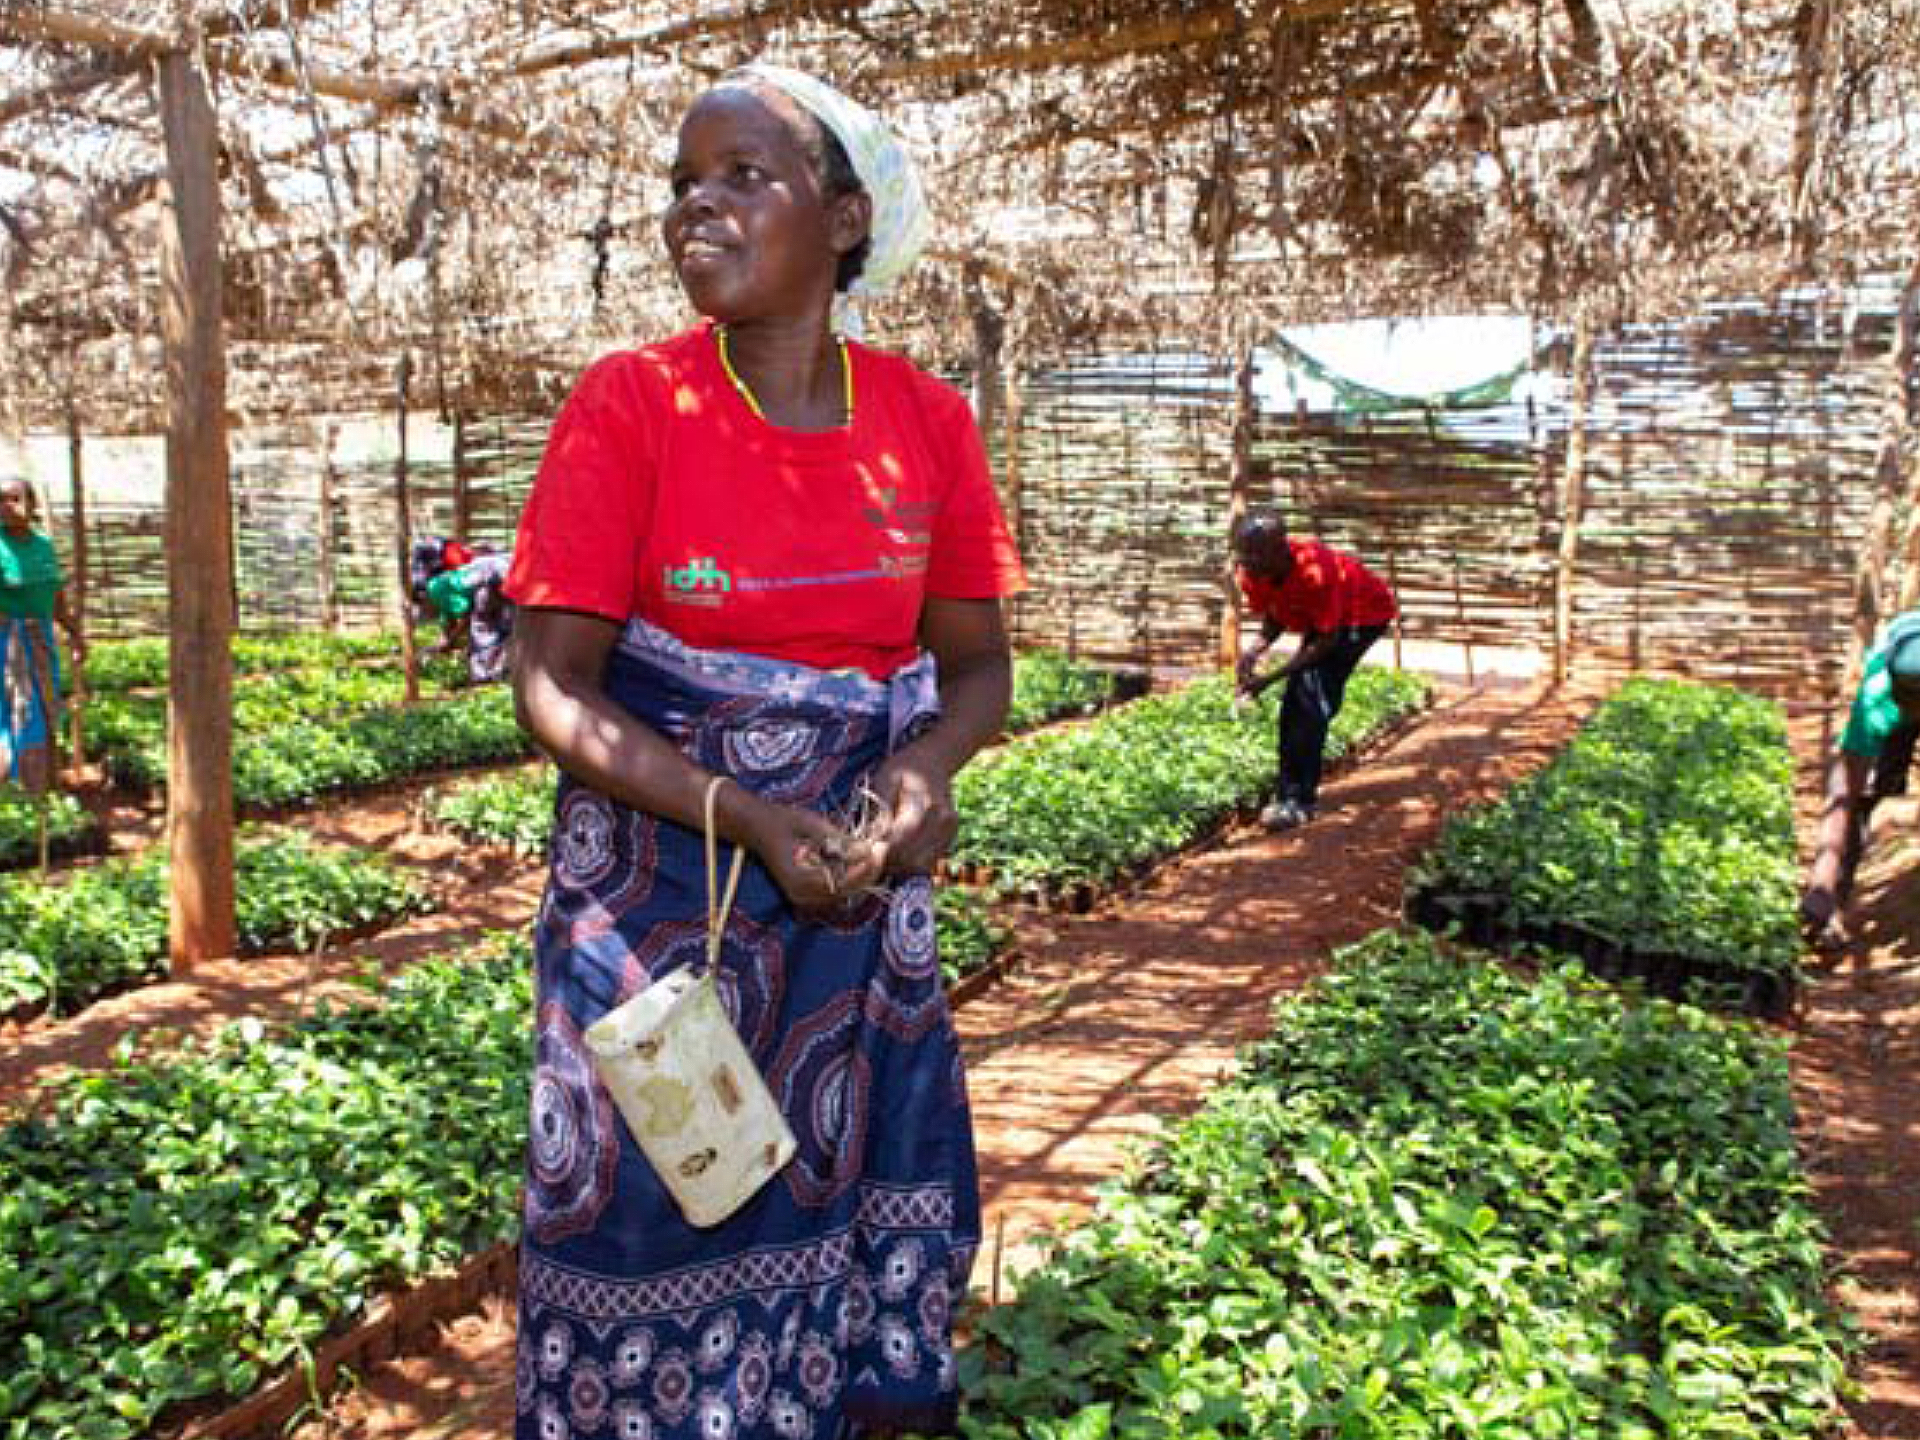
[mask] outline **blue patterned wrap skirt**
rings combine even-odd
[[[35,793],[51,788],[53,748],[59,722],[61,680],[59,650],[50,621],[41,618],[0,616],[0,780],[22,784]]]
[[[794,1159],[729,1220],[709,1229],[691,1227],[636,1146],[592,1066],[583,1031],[654,978],[700,960],[705,950],[706,870],[700,833],[621,806],[563,776],[558,796],[549,882],[535,932],[537,1041],[520,1280],[516,1440],[729,1440],[733,1437],[839,1440],[875,1426],[940,1431],[951,1425],[957,1399],[951,1329],[981,1233],[977,1173],[962,1064],[938,963],[931,883],[911,878],[826,920],[799,917],[751,855],[724,933],[718,989],[799,1143]],[[888,681],[689,646],[636,619],[612,652],[607,692],[702,765],[772,799],[836,813],[886,755],[933,720],[937,704],[930,656]]]

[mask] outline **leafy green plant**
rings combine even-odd
[[[951,860],[959,873],[981,872],[1002,892],[1055,891],[1083,882],[1103,883],[1188,844],[1229,815],[1269,794],[1275,778],[1274,729],[1279,699],[1274,691],[1243,711],[1234,708],[1230,679],[1212,675],[1178,691],[1145,697],[1098,716],[1084,725],[1017,738],[982,756],[957,777],[955,791],[963,826]],[[1428,701],[1428,682],[1407,672],[1368,668],[1355,673],[1329,738],[1326,755],[1335,760]]]
[[[979,1440],[1031,1437],[1494,1437],[1717,1436],[1772,1440],[1821,1434],[1834,1422],[1850,1339],[1826,1297],[1820,1224],[1794,1149],[1783,1047],[1755,1029],[1661,1002],[1625,1007],[1566,967],[1531,983],[1447,950],[1427,934],[1384,932],[1345,953],[1320,986],[1278,1008],[1276,1029],[1196,1116],[1170,1127],[1148,1157],[1018,1285],[1018,1299],[979,1318],[980,1343],[966,1355],[964,1433]]]
[[[1796,916],[1797,857],[1792,824],[1792,766],[1783,717],[1774,703],[1721,687],[1637,676],[1607,700],[1553,763],[1491,805],[1457,815],[1407,882],[1422,918],[1478,908],[1508,933],[1550,944],[1572,932],[1614,953],[1673,958],[1704,969],[1792,976],[1800,953]]]
[[[168,919],[166,859],[158,848],[134,860],[112,860],[43,884],[24,877],[0,877],[0,1014],[27,1008],[79,1009],[111,989],[159,977],[164,971]],[[267,831],[244,833],[237,848],[235,881],[238,940],[243,954],[279,948],[307,949],[327,938],[363,933],[371,927],[427,908],[429,898],[416,880],[375,854],[316,846],[302,835]]]
[[[985,969],[1002,953],[1011,938],[1011,931],[996,918],[991,898],[978,890],[954,885],[941,885],[935,891],[937,944],[943,973],[950,983]]]
[[[1017,734],[1068,716],[1093,714],[1111,701],[1117,686],[1113,672],[1081,663],[1060,651],[1036,648],[1016,654],[1014,661],[1012,698],[1004,728],[1008,734]]]
[[[398,664],[402,644],[397,633],[383,631],[342,633],[318,631],[244,633],[233,637],[231,648],[235,675],[256,675],[280,671],[333,669],[345,664],[386,659]],[[86,669],[89,688],[96,695],[167,685],[169,641],[163,635],[95,643],[89,650]]]
[[[523,757],[530,748],[514,717],[512,699],[505,687],[491,686],[412,706],[398,704],[399,678],[363,670],[321,681],[310,674],[276,677],[236,696],[235,800],[253,807],[284,806],[346,787],[377,784],[441,768]],[[164,785],[166,767],[164,703],[145,697],[126,697],[96,706],[93,728],[117,780],[143,789]]]
[[[116,1070],[61,1083],[48,1113],[0,1129],[0,1438],[126,1440],[148,1433],[181,1401],[241,1396],[363,1310],[377,1291],[439,1271],[515,1232],[526,1128],[530,990],[524,947],[495,945],[474,956],[412,965],[377,1004],[326,1010],[283,1036],[270,1037],[256,1020],[230,1026],[205,1047],[154,1061],[124,1057]]]
[[[535,768],[470,780],[434,791],[427,797],[425,806],[429,819],[470,841],[502,846],[526,855],[544,856],[553,822],[556,782],[554,768],[544,764]]]
[[[98,828],[88,811],[70,795],[56,792],[38,798],[15,786],[0,781],[0,870],[37,864],[40,851],[40,825],[43,806],[50,854],[59,855],[86,848],[98,837]]]

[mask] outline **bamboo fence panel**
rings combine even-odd
[[[335,464],[330,485],[325,478],[322,452],[308,429],[250,436],[247,448],[235,456],[232,472],[236,590],[242,630],[374,629],[391,622],[393,580],[393,472],[390,460]],[[165,632],[167,607],[163,511],[159,505],[88,499],[87,571],[90,637],[104,640]],[[470,524],[466,538],[508,549],[545,440],[547,421],[499,418],[469,425],[464,455]],[[413,534],[455,534],[456,501],[452,464],[445,461],[415,461],[409,472],[409,513]],[[71,556],[71,515],[56,501],[53,521]],[[333,615],[322,577],[331,570]]]
[[[1232,374],[1226,366],[1188,362],[1170,367],[1085,366],[1037,381],[1022,399],[1020,524],[1031,589],[1012,605],[1012,625],[1022,644],[1054,646],[1100,662],[1160,668],[1210,665],[1216,651],[1231,480]],[[1398,588],[1409,634],[1474,643],[1536,643],[1542,598],[1542,470],[1536,449],[1523,440],[1464,438],[1417,415],[1353,421],[1265,414],[1255,420],[1251,503],[1279,505],[1294,529],[1356,553]]]
[[[1036,374],[1025,388],[1021,400],[1019,527],[1031,588],[1010,606],[1011,625],[1023,643],[1051,645],[1088,659],[1153,668],[1211,664],[1222,597],[1219,572],[1231,470],[1230,397],[1231,373],[1225,366],[1200,359],[1162,356],[1143,365],[1087,364],[1070,373]]]
[[[1670,669],[1789,696],[1832,693],[1846,654],[1852,568],[1869,501],[1890,311],[1870,306],[1846,315],[1804,300],[1719,310],[1687,323],[1630,328],[1596,340],[1585,509],[1569,598],[1573,657],[1583,666]],[[1032,587],[1008,606],[1015,640],[1115,665],[1175,670],[1212,666],[1217,655],[1233,459],[1234,375],[1227,360],[1164,354],[1029,370],[1016,399],[1019,487],[1008,496]],[[1294,528],[1357,554],[1397,589],[1405,638],[1549,652],[1553,630],[1565,420],[1515,405],[1435,416],[1417,410],[1358,417],[1263,410],[1251,436],[1250,503],[1278,505]],[[251,436],[234,463],[236,580],[243,629],[319,628],[327,624],[322,533],[330,540],[339,625],[354,629],[386,624],[391,602],[392,464],[335,462],[330,512],[314,427]],[[88,571],[92,632],[101,638],[161,631],[166,610],[160,511],[90,500]],[[509,546],[544,442],[547,418],[477,417],[466,422],[462,451],[470,540]],[[451,463],[415,464],[408,513],[417,534],[454,534],[457,498]],[[986,437],[996,474],[1011,473],[1006,428]]]
[[[1689,322],[1625,329],[1597,343],[1585,510],[1569,600],[1574,654],[1587,667],[1664,669],[1783,695],[1832,697],[1847,650],[1851,570],[1871,491],[1881,362],[1890,342],[1890,316],[1878,307],[1843,315],[1803,296],[1768,306],[1728,306]],[[1110,664],[1204,666],[1216,641],[1231,470],[1232,376],[1224,363],[1080,364],[1037,377],[1022,397],[1020,521],[1032,589],[1011,607],[1016,638]],[[1551,647],[1565,425],[1515,405],[1438,417],[1419,410],[1355,417],[1262,413],[1255,428],[1253,502],[1279,505],[1293,528],[1357,554],[1397,589],[1405,637],[1545,652]]]
[[[1692,322],[1630,331],[1596,348],[1595,410],[1573,612],[1574,651],[1593,661],[1722,679],[1786,697],[1832,696],[1850,647],[1852,566],[1871,502],[1871,475],[1877,437],[1876,387],[1889,336],[1883,315],[1835,316],[1805,302],[1767,308],[1736,308]]]

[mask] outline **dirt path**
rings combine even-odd
[[[1082,1210],[1129,1143],[1199,1100],[1242,1041],[1264,1030],[1271,1003],[1321,970],[1330,951],[1395,918],[1403,872],[1452,810],[1492,794],[1562,745],[1594,697],[1511,688],[1449,693],[1421,725],[1328,786],[1324,815],[1306,830],[1275,838],[1250,827],[1179,861],[1089,915],[1031,922],[1022,935],[1022,964],[960,1011],[981,1152],[988,1243],[975,1282],[1006,1293],[1045,1226]],[[1848,1440],[1920,1440],[1920,1083],[1920,842],[1893,838],[1920,828],[1920,803],[1887,815],[1860,893],[1858,946],[1818,980],[1791,1032],[1803,1147],[1834,1230],[1843,1296],[1871,1336]],[[435,1351],[378,1367],[295,1440],[503,1440],[512,1433],[512,1308],[502,1299],[445,1327]],[[400,800],[328,811],[314,828],[438,867],[460,909],[366,947],[395,963],[467,931],[526,923],[538,890],[534,867],[435,852]],[[58,1059],[79,1063],[123,1023],[210,1023],[230,1007],[285,1007],[294,981],[248,961],[249,983],[123,998],[128,1012],[51,1027],[35,1063],[0,1063],[0,1098]],[[1809,797],[1821,736],[1803,725],[1795,730]]]
[[[1868,1347],[1858,1373],[1866,1392],[1851,1408],[1857,1440],[1912,1440],[1920,1435],[1920,803],[1902,800],[1883,803],[1856,894],[1854,944],[1819,975],[1794,1035],[1793,1069],[1803,1151],[1830,1225],[1842,1271],[1838,1294],[1867,1329]],[[1803,835],[1810,827],[1812,805],[1803,806]]]

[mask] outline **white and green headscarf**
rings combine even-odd
[[[923,191],[910,153],[878,115],[830,86],[806,74],[780,66],[756,62],[731,72],[722,83],[759,82],[779,90],[816,118],[840,141],[872,203],[871,245],[861,273],[847,292],[854,297],[884,293],[913,266],[925,242],[930,222]]]

